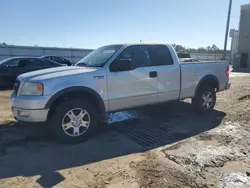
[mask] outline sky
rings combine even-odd
[[[223,49],[224,42],[226,23],[229,0],[2,0],[0,3],[0,43],[4,42],[8,44],[18,45],[63,47],[82,48],[96,48],[103,45],[118,43],[138,42],[141,40],[145,42],[173,43],[195,48],[204,47],[214,44]],[[240,5],[250,3],[250,0],[233,0],[230,28],[238,29],[240,13]],[[228,43],[228,48],[230,48],[230,39]]]

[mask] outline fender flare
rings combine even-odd
[[[206,82],[207,80],[211,80],[215,81],[216,85],[216,89],[219,89],[219,81],[217,77],[213,75],[207,75],[203,77],[199,82],[196,87],[195,92],[195,97],[197,93],[202,84]]]

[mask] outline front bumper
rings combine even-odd
[[[29,122],[46,122],[49,109],[40,109],[39,110],[35,109],[23,109],[12,107],[12,111],[15,118],[16,119],[20,121]]]
[[[20,121],[31,122],[43,122],[47,121],[47,117],[49,110],[50,109],[45,109],[45,106],[50,97],[48,96],[17,96],[14,94],[13,93],[11,97],[12,105],[12,111],[15,118]]]

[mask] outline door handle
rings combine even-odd
[[[150,78],[154,78],[157,77],[157,72],[156,71],[153,71],[149,72],[149,74]]]

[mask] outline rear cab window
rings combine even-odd
[[[173,65],[173,59],[171,54],[167,46],[165,45],[153,45],[149,46],[149,51],[152,64],[152,66],[158,66],[169,65]]]

